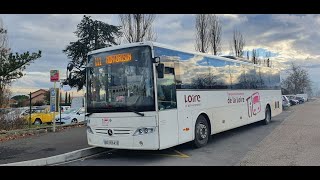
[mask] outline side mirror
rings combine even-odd
[[[160,63],[157,65],[158,78],[164,78],[164,64]]]
[[[153,63],[160,63],[160,57],[154,57],[153,59]]]

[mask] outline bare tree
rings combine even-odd
[[[269,59],[271,56],[271,52],[270,51],[266,51],[265,56],[266,59]]]
[[[267,67],[271,67],[271,63],[270,59],[271,55],[271,52],[267,51],[269,52],[266,52],[265,57],[265,59],[267,63]]]
[[[251,60],[252,58],[252,63],[255,64],[256,64],[256,50],[254,48],[252,51],[252,56]]]
[[[255,64],[260,64],[259,57],[259,52],[255,49],[253,49],[252,52],[252,63]]]
[[[312,81],[311,83],[310,77],[308,71],[297,65],[293,63],[291,63],[291,65],[290,69],[287,70],[288,74],[289,74],[287,78],[282,81],[282,86],[289,94],[293,94],[306,93],[311,89]]]
[[[234,50],[233,46],[233,42],[231,41],[233,40],[229,41],[229,55],[231,56],[235,56],[234,52],[233,48]]]
[[[120,14],[119,16],[123,31],[125,39],[130,43],[135,42],[140,42],[148,40],[152,41],[156,41],[156,34],[152,26],[152,24],[157,16],[154,14]]]
[[[210,21],[209,28],[209,40],[213,54],[216,55],[220,52],[221,52],[221,28],[222,30],[221,24],[219,18],[215,15],[213,15],[209,17]]]
[[[200,14],[196,15],[196,20],[195,24],[196,32],[196,39],[195,50],[200,52],[205,53],[208,51],[209,43],[210,31],[209,26],[210,28],[210,16],[207,14]]]
[[[271,62],[269,58],[266,60],[267,66],[267,67],[271,67]]]
[[[233,33],[232,43],[232,47],[235,55],[237,57],[242,57],[244,52],[243,50],[245,45],[245,41],[243,36],[239,30],[235,29]]]

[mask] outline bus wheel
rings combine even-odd
[[[210,134],[209,129],[209,127],[206,118],[204,116],[200,115],[197,120],[195,126],[195,135],[194,144],[196,148],[198,148],[202,147],[206,145],[209,139]]]
[[[265,112],[265,119],[263,120],[263,124],[266,125],[270,123],[271,119],[271,111],[269,106],[267,106]]]

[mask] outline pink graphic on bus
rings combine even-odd
[[[258,92],[256,92],[254,93],[246,99],[247,103],[248,113],[248,117],[252,117],[252,115],[257,115],[261,110],[260,96]]]

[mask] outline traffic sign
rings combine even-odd
[[[50,70],[50,81],[53,82],[58,82],[59,80],[59,70]]]
[[[55,88],[50,88],[50,112],[57,112],[58,110],[58,103],[57,99],[58,101],[57,95],[59,94],[59,90],[58,88],[54,89]]]

